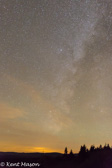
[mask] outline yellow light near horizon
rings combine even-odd
[[[33,149],[32,147],[32,152],[40,152],[45,153],[58,152],[56,151],[60,152],[59,151],[55,149],[56,150],[52,149],[51,149],[43,147],[34,147]]]
[[[0,151],[5,152],[15,152],[24,153],[22,152],[27,153],[37,153],[35,152],[45,153],[58,152],[63,153],[64,149],[63,151],[61,151],[58,149],[54,149],[43,147],[39,147],[25,146],[18,146],[11,144],[13,145],[6,145],[3,143],[1,143],[0,146]]]

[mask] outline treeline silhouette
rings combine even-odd
[[[67,147],[65,147],[64,152],[63,154],[59,153],[14,153],[0,152],[0,163],[3,162],[19,162],[36,163],[38,162],[40,164],[39,168],[112,168],[112,149],[109,144],[105,144],[104,146],[100,145],[99,147],[95,147],[94,145],[91,145],[89,149],[87,148],[85,144],[81,146],[79,151],[78,153],[74,153],[72,149],[70,150],[69,151]],[[12,167],[15,168],[17,167]],[[3,167],[5,168],[5,166]]]
[[[98,147],[96,147],[93,145],[90,146],[90,149],[87,148],[85,144],[83,145],[81,145],[79,153],[76,155],[81,157],[85,158],[84,157],[89,155],[87,154],[89,154],[96,151],[107,150],[112,150],[112,149],[109,144],[104,143],[106,144],[102,147],[102,145],[101,145]],[[65,148],[64,152],[64,156],[67,156],[65,157],[69,156],[73,156],[74,154],[72,150],[72,148],[68,154],[68,150],[66,146]]]
[[[50,158],[50,160],[47,156],[46,159],[44,161],[46,160],[46,164],[44,164],[44,168],[77,168],[112,168],[112,149],[109,144],[105,144],[104,146],[100,145],[99,147],[95,147],[94,145],[91,145],[89,149],[87,148],[85,144],[81,146],[79,151],[78,153],[74,153],[72,149],[70,150],[69,151],[67,147],[65,147],[64,152],[61,156],[58,156],[54,158]]]
[[[69,167],[71,168],[73,167],[80,168],[78,167],[83,168],[112,168],[112,146],[111,148],[109,144],[107,144],[103,145],[105,146],[100,145],[99,147],[95,147],[94,145],[91,145],[89,149],[87,148],[85,144],[80,147],[79,153],[75,154],[72,149],[68,153],[68,148],[66,147],[65,146],[63,158],[65,159],[65,163],[70,163],[68,164],[70,165],[65,164],[67,165],[64,167]]]

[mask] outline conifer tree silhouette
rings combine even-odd
[[[73,155],[73,152],[71,148],[70,155]]]
[[[71,150],[69,154],[70,158],[72,159],[74,156],[72,149]]]
[[[81,147],[79,152],[79,156],[83,158],[85,158],[87,154],[87,149],[85,144],[82,146]]]
[[[68,153],[67,147],[65,147],[64,154],[67,155]]]
[[[95,146],[93,145],[91,145],[90,150],[90,152],[93,152],[95,150]]]

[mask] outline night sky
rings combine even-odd
[[[59,152],[63,152],[66,146],[74,152],[78,152],[81,145],[86,144],[88,147],[93,144],[98,147],[101,144],[110,143],[112,146],[112,0],[0,0],[0,151],[33,152],[49,152],[54,151]]]

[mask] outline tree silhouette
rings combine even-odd
[[[81,147],[79,152],[79,156],[83,158],[85,158],[87,155],[87,149],[85,144],[82,146]]]
[[[102,149],[102,145],[100,145],[99,147],[100,151]]]
[[[105,143],[104,149],[110,149],[110,148],[109,144],[107,144]]]
[[[107,145],[107,149],[110,149],[110,145],[108,143]]]
[[[68,153],[67,147],[65,147],[64,154],[67,155]]]
[[[71,148],[70,155],[73,155],[73,152]]]
[[[73,158],[74,156],[72,149],[71,150],[69,154],[70,158]]]
[[[93,145],[91,145],[90,150],[90,152],[93,152],[95,150],[95,146]]]

